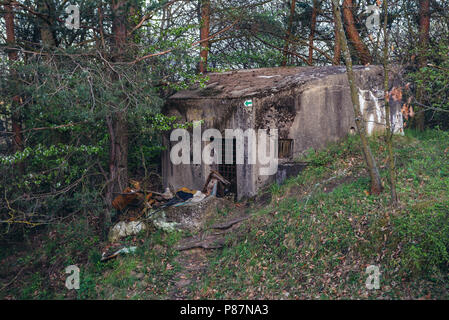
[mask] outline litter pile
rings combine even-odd
[[[211,198],[222,197],[226,195],[230,187],[230,183],[216,171],[212,170],[206,181],[202,190],[193,190],[186,187],[181,188],[175,191],[168,188],[162,193],[145,190],[141,186],[140,182],[132,180],[130,181],[131,187],[128,187],[113,200],[112,206],[120,212],[119,217],[121,221],[114,226],[110,231],[109,240],[113,242],[124,236],[134,235],[141,231],[146,229],[145,222],[151,222],[155,227],[163,229],[167,231],[173,231],[179,223],[175,222],[167,222],[164,210],[173,207],[178,208],[182,206],[198,204],[197,210],[203,210],[201,203],[209,203]]]

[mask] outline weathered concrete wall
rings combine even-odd
[[[346,136],[355,127],[354,114],[347,77],[345,73],[329,74],[323,78],[315,79],[297,87],[264,97],[255,99],[256,128],[279,128],[279,139],[293,139],[293,147],[292,158],[294,159],[310,148],[319,149]],[[379,67],[372,67],[368,69],[355,71],[357,86],[361,89],[360,94],[361,109],[365,119],[368,133],[371,134],[376,131],[384,130],[385,116],[383,105],[383,70]],[[256,182],[256,190],[269,183],[274,182],[274,176],[258,176]]]

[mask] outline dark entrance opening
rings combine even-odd
[[[218,171],[224,178],[228,180],[231,184],[229,188],[229,192],[237,194],[237,177],[236,154],[236,138],[232,139],[222,139],[222,159],[221,164],[218,165]],[[232,163],[226,163],[226,157],[227,153],[229,159],[232,159]]]
[[[278,147],[279,145],[278,152],[278,158],[281,159],[286,159],[292,157],[293,145],[293,140],[291,139],[279,139],[278,142]]]

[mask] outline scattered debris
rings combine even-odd
[[[169,188],[166,188],[165,192],[162,194],[161,195],[165,200],[169,200],[173,198],[174,196],[172,192],[171,192]]]
[[[216,171],[212,170],[202,190],[195,190],[184,187],[174,191],[167,187],[164,193],[143,190],[139,182],[130,180],[131,186],[123,190],[112,202],[113,207],[119,211],[121,221],[112,227],[109,233],[109,242],[114,243],[123,237],[135,235],[148,228],[148,223],[166,232],[173,232],[181,229],[195,231],[203,229],[204,225],[218,210],[223,209],[231,204],[224,196],[228,195],[231,183]],[[207,235],[202,234],[185,240],[176,247],[177,250],[187,250],[195,248],[210,249],[222,248],[225,243],[225,234],[235,225],[249,218],[249,216],[241,216],[226,222],[215,225],[208,229],[215,229],[220,231]],[[123,247],[125,248],[111,250],[111,254],[103,251],[101,261],[107,261],[120,255],[135,252],[136,247]]]
[[[109,238],[108,236],[110,242],[115,242],[121,238],[128,236],[135,235],[141,232],[142,231],[147,229],[146,224],[141,221],[132,221],[128,222],[122,221],[118,223],[110,230],[109,234]]]
[[[191,200],[192,203],[196,203],[201,201],[205,199],[207,195],[201,192],[202,191],[197,191],[194,195],[192,199]]]
[[[116,210],[122,211],[128,206],[133,204],[136,205],[143,200],[143,193],[142,193],[138,190],[133,189],[129,188],[127,188],[113,200],[112,205]]]
[[[176,192],[176,196],[181,199],[181,200],[186,201],[192,198],[197,191],[198,190],[193,190],[183,187]]]
[[[177,228],[179,224],[176,222],[167,222],[167,218],[166,217],[165,212],[161,211],[163,212],[158,212],[158,213],[151,216],[151,220],[156,228],[160,229],[166,232],[173,232],[178,230]]]
[[[120,219],[125,220],[113,227],[110,233],[110,239],[115,240],[124,236],[135,234],[141,230],[140,226],[144,226],[143,221],[150,222],[157,228],[161,229],[168,232],[172,232],[176,230],[180,227],[187,229],[196,230],[201,227],[204,222],[206,217],[211,215],[218,208],[222,207],[221,202],[215,199],[225,196],[228,192],[230,182],[228,181],[216,171],[212,170],[206,182],[202,191],[190,189],[186,187],[173,191],[166,187],[165,193],[160,193],[153,191],[143,190],[139,182],[132,180],[130,182],[132,187],[128,187],[113,200],[112,204],[114,208],[120,211]],[[129,221],[136,223],[129,225]]]
[[[211,170],[211,172],[208,177],[202,191],[204,193],[207,195],[212,195],[216,196],[221,197],[225,196],[229,187],[232,184],[227,180],[215,170]]]
[[[114,258],[121,254],[125,254],[134,253],[137,249],[137,247],[125,247],[117,251],[110,255],[105,252],[102,253],[102,257],[100,261],[106,261]]]

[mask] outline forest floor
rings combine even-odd
[[[448,299],[449,292],[449,133],[438,130],[429,130],[421,134],[408,130],[405,136],[395,136],[396,163],[398,171],[397,185],[400,202],[395,208],[390,205],[389,187],[387,178],[386,153],[383,137],[373,137],[370,142],[380,168],[385,191],[379,196],[369,194],[369,182],[357,137],[350,137],[321,151],[310,151],[302,160],[310,164],[299,176],[288,179],[282,186],[274,184],[254,199],[232,205],[226,210],[217,212],[218,218],[208,224],[208,228],[197,234],[151,230],[134,237],[125,238],[122,244],[137,246],[137,251],[106,262],[100,262],[102,250],[106,244],[101,242],[91,226],[96,224],[96,216],[81,218],[27,235],[21,243],[2,247],[0,254],[0,299]],[[68,290],[65,286],[65,266],[76,265],[81,269],[80,290]],[[367,267],[372,265],[380,268],[379,289],[369,290],[366,285]],[[214,224],[222,226],[214,229]]]

